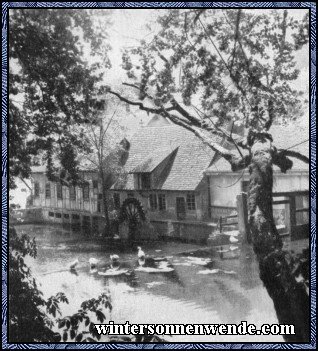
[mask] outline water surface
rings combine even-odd
[[[107,277],[91,273],[88,260],[93,257],[99,260],[98,268],[101,272],[110,261],[109,254],[118,254],[124,263],[133,267],[136,263],[137,255],[136,247],[128,247],[112,246],[98,239],[90,237],[81,233],[58,227],[41,225],[27,225],[17,227],[19,233],[23,232],[35,237],[38,247],[37,259],[28,258],[27,262],[38,280],[45,297],[53,295],[60,291],[64,292],[69,299],[70,305],[61,305],[63,315],[75,313],[80,307],[82,301],[98,296],[101,292],[109,292],[113,308],[111,312],[107,312],[107,319],[119,323],[177,323],[239,323],[244,320],[259,327],[265,323],[269,324],[278,323],[273,304],[259,278],[257,261],[250,247],[238,245],[238,249],[223,254],[215,252],[206,254],[204,251],[194,252],[202,247],[192,244],[165,242],[144,243],[142,249],[151,256],[166,256],[175,268],[175,272],[154,274],[137,271],[130,276]],[[280,336],[164,336],[168,341],[200,342],[280,342],[285,340]],[[67,268],[74,259],[79,259],[79,264],[75,274]],[[208,257],[213,261],[210,273],[202,265]],[[230,248],[225,246],[221,249],[226,251]]]

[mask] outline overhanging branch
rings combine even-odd
[[[194,134],[204,143],[230,163],[233,171],[241,170],[247,167],[250,162],[250,156],[238,157],[227,149],[222,146],[208,134],[219,135],[219,131],[203,128],[200,120],[192,116],[180,105],[176,101],[172,99],[172,106],[167,108],[163,107],[154,108],[145,106],[144,103],[132,101],[109,89],[107,93],[117,96],[122,101],[131,105],[138,106],[140,110],[144,110],[148,113],[158,114],[168,119],[174,123],[190,131]],[[184,118],[183,118],[170,112],[173,111],[180,113]],[[133,87],[137,88],[139,87],[135,86]]]
[[[279,149],[278,152],[281,155],[287,157],[291,157],[296,158],[304,162],[305,163],[309,164],[310,160],[307,156],[305,156],[298,152],[290,150]]]

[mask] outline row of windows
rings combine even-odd
[[[59,182],[56,185],[56,193],[57,199],[61,200],[63,199],[63,195],[62,186]],[[83,200],[89,200],[89,184],[82,186],[82,190]],[[70,200],[76,200],[76,187],[74,186],[70,186],[69,188],[69,192]],[[50,199],[51,197],[51,184],[46,182],[45,187],[45,198]],[[34,197],[36,198],[40,196],[40,187],[38,182],[35,182],[34,187]],[[93,185],[94,187],[94,182]]]
[[[153,194],[155,193],[149,195],[149,206],[151,211],[157,211],[155,210],[163,211],[167,209],[166,200],[166,194]],[[196,210],[195,195],[194,193],[187,193],[186,197],[187,210]],[[113,193],[113,203],[115,208],[118,209],[120,208],[120,197],[119,193]],[[82,187],[83,200],[89,200],[89,185],[87,184]],[[76,187],[72,185],[69,189],[69,194],[70,200],[76,200]],[[63,199],[62,184],[57,183],[56,193],[57,195],[57,199]],[[51,198],[51,188],[50,183],[46,183],[45,188],[45,198]],[[34,188],[34,196],[39,197],[40,190],[38,181],[36,182]],[[101,212],[101,206],[102,194],[98,194],[97,212]],[[93,181],[93,188],[98,185],[98,181]],[[128,193],[127,197],[134,197],[134,193]]]
[[[62,218],[62,214],[62,213],[60,213],[48,212],[49,217]],[[73,214],[72,217],[74,219],[79,220],[80,218],[81,217],[77,214]],[[63,214],[63,218],[65,219],[69,219],[70,217],[70,215],[66,213],[64,214]]]
[[[149,197],[149,201],[150,211],[154,211],[158,209],[160,211],[166,210],[166,198],[165,194],[150,194]],[[191,193],[188,193],[186,197],[187,209],[190,210],[195,210],[196,208],[195,198],[195,194]]]

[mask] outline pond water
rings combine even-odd
[[[193,323],[238,323],[246,321],[259,327],[264,323],[278,323],[273,304],[259,278],[258,267],[254,254],[249,246],[232,247],[232,251],[222,254],[215,251],[206,253],[200,245],[169,242],[143,243],[142,248],[146,254],[152,256],[166,256],[174,268],[174,272],[153,274],[137,271],[131,276],[106,277],[90,271],[88,260],[95,257],[98,261],[98,270],[103,271],[105,266],[110,263],[109,254],[118,254],[122,262],[133,267],[137,260],[137,247],[134,245],[130,247],[114,246],[99,239],[89,237],[77,232],[58,227],[39,225],[26,225],[17,227],[18,232],[27,234],[36,238],[38,254],[36,259],[28,258],[27,262],[31,267],[33,274],[40,283],[40,287],[46,298],[60,291],[64,292],[70,301],[69,305],[61,304],[63,316],[74,313],[80,308],[81,302],[97,296],[102,292],[109,292],[113,309],[106,314],[107,319],[119,323],[176,323],[180,324]],[[282,336],[192,336],[163,336],[167,341],[186,342],[283,342]],[[80,260],[75,274],[67,268],[74,259]],[[213,261],[209,270],[202,265],[208,257]],[[227,251],[229,247],[223,246],[222,250]]]

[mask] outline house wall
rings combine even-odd
[[[207,180],[205,179],[197,188],[195,193],[196,209],[194,210],[189,210],[186,206],[186,218],[183,220],[178,220],[176,212],[176,197],[184,197],[186,202],[187,191],[113,191],[113,193],[119,193],[121,203],[127,198],[132,196],[140,201],[146,213],[146,215],[154,229],[155,234],[160,237],[175,239],[188,242],[204,243],[215,228],[215,226],[210,222],[208,213],[209,211],[208,203],[209,199],[208,194]],[[157,210],[153,211],[150,210],[149,197],[150,192],[152,194],[165,194],[166,198],[166,211],[161,211]]]
[[[101,184],[98,184],[98,188],[94,189],[92,179],[97,180],[97,174],[86,172],[82,176],[89,184],[89,196],[88,200],[83,200],[83,191],[81,187],[77,186],[75,187],[76,195],[76,200],[70,200],[70,194],[69,187],[65,186],[62,186],[62,199],[57,199],[57,183],[49,181],[44,173],[33,173],[32,176],[33,199],[32,208],[40,208],[42,213],[42,220],[45,221],[63,224],[72,224],[82,226],[91,226],[99,230],[103,225],[102,210],[102,203],[100,207],[100,212],[98,212],[98,194],[102,192]],[[45,189],[46,183],[50,183],[51,194],[50,198],[46,198]],[[34,188],[37,181],[39,184],[40,192],[38,197],[34,197]]]
[[[234,174],[226,173],[212,174],[214,173],[208,175],[210,182],[210,186],[211,206],[217,208],[213,210],[219,213],[214,216],[222,215],[222,207],[236,207],[236,197],[242,190],[242,180],[248,180],[248,176],[247,174],[239,180],[241,174]],[[292,191],[309,190],[309,177],[308,172],[290,172],[286,174],[278,173],[274,173],[273,190],[275,192],[283,192]]]
[[[309,190],[309,173],[307,172],[299,172],[295,173],[289,172],[291,173],[284,174],[280,173],[274,174],[274,180],[273,184],[274,192],[297,191],[305,190]]]
[[[186,203],[186,197],[188,192],[184,191],[117,191],[113,190],[112,193],[118,193],[120,196],[120,201],[121,203],[130,196],[132,196],[140,201],[148,218],[151,220],[167,220],[165,219],[177,220],[176,205],[176,197],[184,197]],[[204,190],[193,192],[191,192],[195,194],[196,210],[189,210],[186,205],[186,216],[185,221],[203,221],[208,219],[208,210],[207,201],[208,203],[207,187],[205,187]],[[166,210],[150,210],[149,194],[156,194],[157,196],[160,194],[164,194],[166,199]]]

